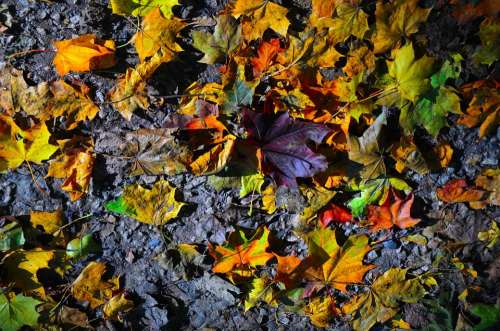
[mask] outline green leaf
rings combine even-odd
[[[259,82],[258,80],[251,82],[246,82],[244,75],[244,68],[238,68],[238,74],[236,78],[230,87],[225,89],[226,96],[223,104],[222,109],[225,114],[231,114],[239,110],[240,106],[249,106],[252,104],[255,88]]]
[[[248,195],[248,194],[255,193],[260,194],[261,192],[262,185],[264,184],[264,177],[260,174],[259,173],[255,174],[246,176],[242,176],[241,179],[240,198],[242,198]]]
[[[134,217],[136,214],[134,209],[127,205],[122,195],[116,199],[105,204],[105,206],[106,210],[117,213],[118,214],[122,214],[129,217]]]
[[[39,314],[36,310],[36,306],[43,303],[32,298],[21,295],[16,295],[13,299],[9,299],[4,293],[0,293],[0,325],[2,331],[17,331],[23,326],[36,326],[38,320]]]
[[[474,53],[473,58],[477,63],[490,65],[494,62],[500,59],[500,49],[498,46],[500,43],[500,22],[493,18],[487,18],[482,21],[480,26],[479,37],[480,37],[482,46]]]
[[[448,79],[456,79],[460,76],[461,70],[461,66],[460,62],[462,58],[460,54],[456,54],[453,58],[453,62],[448,60],[444,62],[440,70],[436,73],[431,76],[431,86],[434,88],[438,88],[445,85]]]
[[[110,0],[113,14],[125,15],[142,16],[146,16],[150,12],[156,8],[159,7],[164,17],[168,19],[173,16],[172,8],[177,5],[179,5],[178,0]]]
[[[87,234],[80,238],[76,238],[72,240],[67,244],[66,251],[66,255],[71,258],[80,258],[92,253],[98,252],[99,248],[98,244],[94,240],[92,234]]]
[[[5,252],[9,250],[14,249],[21,246],[25,244],[25,239],[23,231],[21,226],[16,222],[11,222],[0,229],[0,251]]]
[[[493,305],[479,304],[475,304],[470,308],[471,313],[481,318],[481,322],[473,327],[474,331],[483,331],[497,329],[500,327],[500,304]]]
[[[219,62],[223,62],[227,55],[233,51],[239,46],[241,39],[241,26],[231,15],[220,15],[217,19],[217,23],[213,34],[202,31],[192,31],[193,47],[205,53],[204,57],[198,62],[209,64],[214,64]]]

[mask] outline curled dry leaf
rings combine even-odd
[[[352,216],[350,212],[345,208],[337,204],[331,203],[328,207],[319,214],[319,221],[322,227],[326,227],[332,222],[336,222],[343,223],[348,222],[352,220]]]
[[[76,72],[85,72],[100,69],[106,69],[114,66],[116,62],[115,57],[115,43],[111,40],[102,41],[92,34],[87,34],[68,40],[55,41],[54,46],[56,49],[56,55],[54,58],[54,64],[59,75],[63,76],[71,71]]]
[[[443,201],[448,203],[469,202],[470,208],[482,208],[485,206],[480,202],[487,196],[487,192],[483,190],[473,187],[469,186],[464,179],[455,179],[449,181],[442,187],[436,189],[436,194],[439,199]]]
[[[105,206],[107,210],[130,217],[147,224],[151,224],[159,226],[164,224],[177,216],[181,209],[186,204],[175,199],[176,192],[176,188],[170,185],[168,181],[161,179],[153,185],[151,189],[145,188],[138,184],[129,185],[125,187],[121,196],[115,200],[107,203]]]
[[[412,227],[422,220],[413,218],[412,218],[410,214],[414,198],[413,194],[408,195],[405,199],[400,199],[392,190],[382,206],[368,206],[368,220],[372,226],[371,225],[370,231],[375,232],[384,229],[390,229],[395,226],[401,229]]]
[[[123,292],[113,296],[103,307],[103,311],[106,317],[112,319],[116,320],[120,320],[120,314],[129,311],[134,308],[134,302],[127,298],[127,293]]]

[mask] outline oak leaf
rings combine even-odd
[[[226,57],[240,46],[241,36],[241,26],[231,15],[220,15],[217,19],[217,23],[213,34],[202,31],[193,31],[191,35],[193,40],[193,47],[203,52],[206,55],[198,62],[209,64],[214,64],[223,61]]]
[[[76,72],[85,72],[100,69],[106,69],[114,66],[116,62],[115,57],[115,43],[111,40],[102,41],[92,34],[87,34],[68,40],[55,41],[54,46],[56,49],[56,55],[53,61],[59,75],[63,76],[71,71]]]
[[[57,147],[49,143],[49,139],[51,135],[47,127],[44,122],[25,131],[18,127],[12,118],[4,115],[0,115],[0,172],[14,169],[20,166],[25,162],[30,162],[39,164],[48,159],[57,151]]]
[[[393,191],[387,198],[382,206],[368,206],[368,220],[372,225],[370,229],[373,233],[374,232],[384,229],[390,229],[395,226],[401,229],[411,227],[420,222],[420,219],[411,218],[410,212],[414,199],[413,193],[404,199],[400,199]]]
[[[162,225],[176,217],[185,203],[175,200],[176,188],[170,185],[168,181],[161,179],[153,185],[151,189],[145,188],[138,184],[133,184],[125,187],[121,196],[115,200],[107,203],[105,207],[107,210],[133,218],[143,223],[156,225],[158,226]]]
[[[71,201],[75,201],[81,198],[88,190],[91,178],[95,160],[95,155],[91,143],[77,139],[77,140],[58,141],[61,146],[63,153],[55,159],[50,162],[47,176],[56,178],[65,179],[60,188],[69,194]]]
[[[419,24],[426,21],[431,9],[425,9],[418,6],[418,0],[396,0],[389,2],[377,2],[375,15],[376,19],[376,26],[375,33],[372,37],[375,53],[379,53],[384,52],[395,46],[402,38],[407,38],[418,31]]]
[[[342,307],[342,311],[353,316],[352,328],[356,331],[368,331],[377,323],[383,323],[394,317],[400,309],[401,303],[415,303],[425,295],[426,291],[420,283],[419,279],[415,278],[407,279],[407,269],[392,268],[387,271],[376,279],[368,292],[358,295]]]
[[[271,116],[250,111],[246,111],[244,115],[245,117],[245,126],[249,134],[249,138],[254,140],[259,149],[261,168],[265,174],[269,173],[281,185],[296,186],[296,177],[309,177],[322,170],[326,170],[326,160],[324,156],[316,154],[306,145],[306,141],[310,140],[320,144],[329,131],[328,127],[322,125],[299,121],[291,119],[287,113],[283,113],[276,116]]]
[[[267,252],[269,245],[268,238],[270,233],[267,227],[263,227],[256,230],[252,237],[248,238],[242,230],[234,231],[229,237],[227,242],[223,245],[208,246],[211,256],[216,260],[212,270],[214,273],[229,273],[235,269],[243,267],[249,267],[253,268],[264,265],[275,256],[271,253]]]
[[[112,298],[114,293],[119,290],[120,285],[119,282],[119,277],[114,277],[109,280],[102,280],[103,276],[106,271],[106,267],[105,263],[92,261],[83,269],[79,275],[73,282],[71,288],[72,293],[75,299],[79,301],[87,301],[92,309],[102,305]]]
[[[142,63],[147,58],[153,56],[161,47],[171,51],[173,53],[180,52],[184,49],[175,41],[179,33],[186,25],[185,23],[177,19],[165,19],[160,10],[160,8],[156,8],[144,17],[141,27],[143,27],[134,36],[134,41],[137,52]]]

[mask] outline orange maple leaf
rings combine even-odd
[[[105,69],[114,66],[116,62],[115,57],[115,42],[111,40],[100,41],[94,34],[87,34],[68,40],[55,41],[54,46],[57,51],[53,61],[57,72],[62,76],[71,71],[78,72],[84,72],[96,69]]]
[[[467,202],[471,203],[476,202],[482,200],[486,193],[485,191],[472,187],[470,187],[464,179],[455,179],[450,181],[449,181],[442,187],[436,189],[436,194],[439,199],[445,202],[450,203]]]
[[[228,242],[224,245],[209,246],[209,252],[216,261],[215,265],[213,266],[212,271],[216,273],[228,273],[238,267],[250,266],[253,267],[264,265],[275,255],[266,251],[269,246],[268,237],[270,232],[268,228],[264,227],[257,230],[253,237],[251,239],[247,239],[243,231],[240,230],[232,233],[229,238]]]
[[[370,230],[374,232],[384,229],[389,229],[396,225],[400,229],[411,227],[420,222],[420,219],[416,219],[411,217],[410,213],[414,198],[413,194],[408,195],[407,199],[400,199],[393,191],[387,198],[382,206],[368,206],[368,219],[372,226]]]
[[[269,42],[263,41],[260,45],[257,51],[257,56],[252,58],[251,62],[253,66],[253,72],[254,78],[258,76],[269,67],[271,63],[277,54],[284,50],[280,46],[280,40],[277,38],[272,38]]]

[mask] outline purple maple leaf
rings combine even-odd
[[[276,180],[277,184],[292,187],[297,186],[296,177],[310,177],[316,174],[317,172],[326,170],[327,166],[326,158],[322,155],[314,153],[306,144],[308,140],[314,141],[318,145],[330,131],[325,125],[310,123],[291,119],[287,113],[283,113],[276,115],[264,114],[246,110],[244,113],[244,123],[250,138],[255,144],[259,146],[262,152],[262,162],[264,171],[268,173]]]

